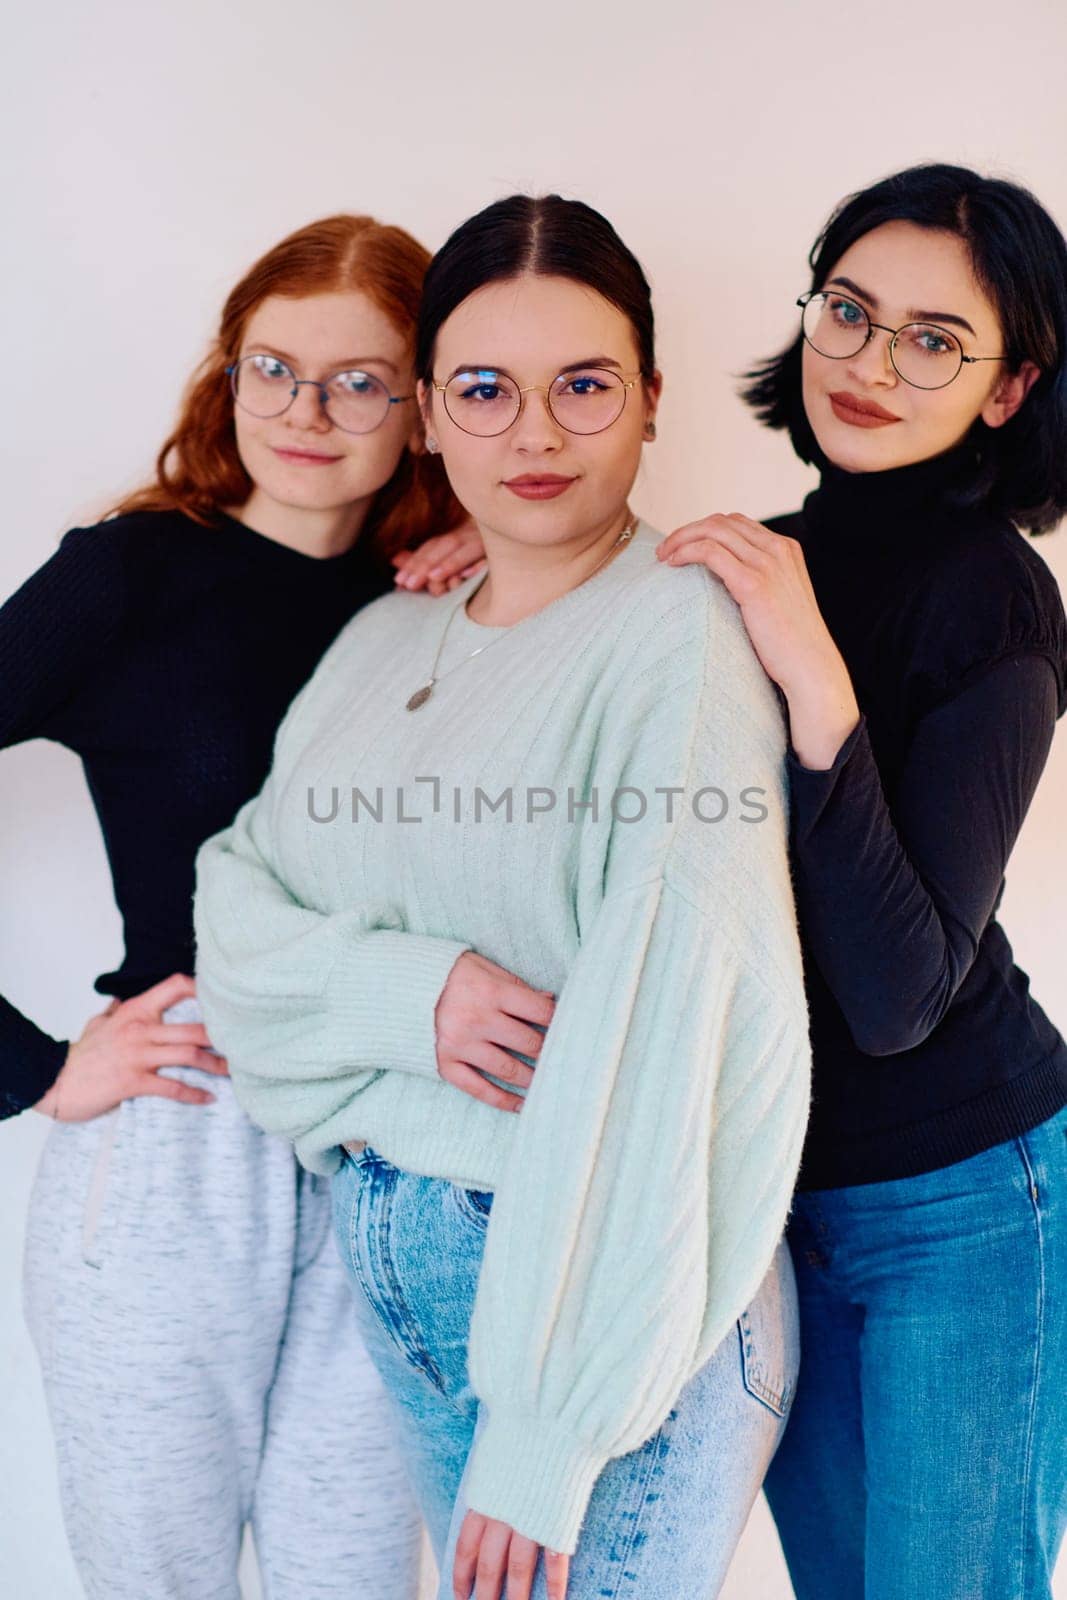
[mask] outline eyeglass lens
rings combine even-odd
[[[943,387],[955,378],[962,366],[963,348],[951,333],[937,326],[916,322],[899,329],[891,341],[890,353],[893,365],[902,379],[917,387],[933,389]],[[803,330],[805,338],[820,353],[832,359],[845,359],[860,353],[872,332],[870,320],[864,308],[846,297],[831,293],[821,293],[812,296],[803,309]]]
[[[384,384],[372,375],[356,369],[332,375],[321,387],[320,394],[325,391],[324,407],[328,416],[343,431],[358,433],[373,431],[384,419],[390,409],[390,396]],[[298,391],[298,381],[288,365],[278,358],[263,354],[252,354],[237,362],[231,377],[231,386],[236,400],[249,414],[262,418],[278,416],[285,412],[293,402]]]
[[[619,376],[607,369],[590,368],[559,375],[547,390],[547,404],[552,415],[562,427],[574,433],[589,434],[601,431],[616,421],[625,404],[626,386]],[[506,375],[490,370],[472,370],[455,374],[444,388],[444,406],[455,424],[470,434],[487,437],[504,432],[520,413],[521,397],[518,385]]]

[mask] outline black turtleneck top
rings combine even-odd
[[[316,560],[225,517],[209,529],[176,512],[131,514],[67,533],[55,554],[0,608],[0,749],[39,737],[63,744],[81,758],[103,835],[124,932],[125,956],[119,968],[95,980],[100,993],[128,998],[175,972],[194,971],[192,908],[195,852],[261,787],[269,768],[275,732],[283,713],[341,627],[365,603],[392,588],[391,575],[359,545],[337,557]],[[55,1079],[68,1049],[0,996],[0,1117],[34,1105]]]
[[[848,474],[825,463],[822,479],[799,513],[770,520],[769,527],[800,541],[822,615],[849,668],[862,716],[827,771],[808,770],[790,753],[792,854],[812,1026],[814,1103],[797,1187],[832,1188],[913,1176],[966,1158],[1038,1125],[1067,1104],[1067,1045],[1032,996],[996,915],[1003,893],[1005,868],[1048,755],[1056,721],[1067,707],[1067,623],[1056,581],[1032,544],[1004,516],[962,507],[958,491],[969,457],[962,449],[914,466],[871,474]]]

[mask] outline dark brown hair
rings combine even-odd
[[[515,195],[491,204],[459,226],[432,259],[426,275],[416,334],[415,371],[424,382],[431,381],[436,337],[445,320],[468,296],[491,282],[512,279],[527,273],[568,278],[593,289],[627,316],[635,335],[642,378],[650,382],[654,372],[654,322],[649,285],[640,264],[605,217],[584,203],[554,194],[538,197]]]

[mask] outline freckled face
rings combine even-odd
[[[324,410],[318,389],[305,385],[281,416],[255,417],[238,404],[233,408],[239,456],[258,491],[277,504],[302,510],[334,510],[371,498],[393,475],[406,444],[418,428],[415,399],[391,405],[383,422],[370,433],[350,433],[336,426]],[[325,380],[341,372],[364,372],[382,383],[391,395],[415,395],[410,344],[371,299],[354,290],[295,298],[274,296],[262,302],[250,319],[239,354],[282,359],[297,378]]]

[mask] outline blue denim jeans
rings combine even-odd
[[[919,1177],[798,1194],[789,1229],[802,1317],[803,1365],[791,1419],[765,1486],[799,1600],[1049,1600],[1052,1571],[1067,1515],[1067,1109],[1034,1130],[963,1161]]]
[[[571,1568],[569,1600],[711,1600],[718,1592],[789,1413],[799,1362],[795,1288],[788,1248],[783,1240],[755,1299],[701,1370],[688,1382],[662,1426],[639,1450],[608,1462],[595,1486]],[[464,1471],[480,1421],[480,1408],[467,1373],[467,1342],[492,1196],[399,1170],[369,1149],[347,1158],[332,1182],[337,1239],[356,1288],[357,1315],[365,1343],[396,1405],[401,1447],[424,1515],[441,1575],[440,1600],[451,1600],[455,1542],[465,1513]],[[533,1600],[545,1600],[544,1576],[539,1562]]]

